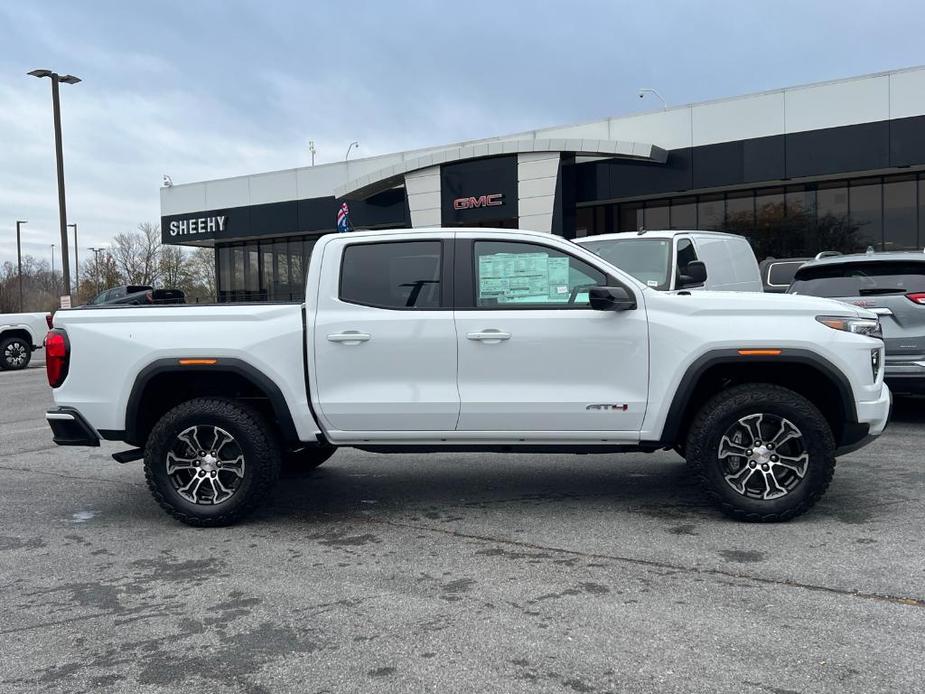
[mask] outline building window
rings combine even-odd
[[[697,219],[696,228],[706,230],[718,230],[723,228],[725,217],[725,202],[723,194],[699,195],[697,206]]]
[[[882,186],[879,179],[862,179],[851,181],[849,187],[849,211],[851,220],[859,229],[858,240],[860,245],[853,247],[852,251],[862,251],[868,247],[872,247],[876,250],[882,250],[883,246],[882,209]]]
[[[913,250],[918,248],[917,212],[917,184],[914,176],[904,176],[885,179],[883,187],[883,214],[884,250],[892,251],[901,250]]]
[[[669,228],[669,202],[665,200],[647,202],[644,212],[644,228],[648,230],[661,230]]]
[[[744,234],[753,234],[755,226],[755,201],[753,191],[728,193],[726,200],[726,210],[725,219],[721,228],[727,231]]]
[[[642,203],[624,203],[619,205],[619,221],[618,230],[621,232],[632,231],[636,231],[644,227],[644,208]]]
[[[696,197],[681,198],[673,199],[670,206],[670,228],[675,229],[682,229],[689,230],[697,228],[697,201]]]

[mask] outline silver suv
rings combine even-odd
[[[895,252],[877,253],[869,252],[864,254],[829,257],[809,262],[798,269],[788,293],[834,298],[873,311],[880,316],[886,349],[885,366],[885,379],[893,392],[925,393],[925,253],[911,252]]]

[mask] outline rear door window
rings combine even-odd
[[[788,293],[810,295],[833,298],[840,297],[856,297],[925,292],[925,262],[907,261],[873,261],[820,266],[799,270]]]
[[[339,298],[346,302],[379,308],[409,310],[434,309],[441,307],[441,279],[442,245],[441,241],[403,241],[358,244],[348,245],[344,252],[342,263]]]

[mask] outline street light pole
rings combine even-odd
[[[28,72],[29,75],[41,78],[46,77],[51,78],[56,154],[61,244],[64,294],[70,296],[70,285],[67,230],[63,154],[59,94],[59,81],[68,84],[76,84],[82,80],[72,75],[60,75],[49,70],[39,69]]]
[[[96,248],[92,247],[88,249],[94,253],[94,270],[96,286],[96,294],[98,295],[100,292],[100,278],[99,257],[99,253],[103,251],[103,248]]]
[[[346,153],[345,158],[345,162],[348,159],[351,151],[354,147],[358,148],[360,146],[359,145],[358,141],[355,141],[351,142]]]
[[[57,293],[57,282],[55,272],[55,244],[50,244],[51,252],[51,259],[52,279],[53,287]]]
[[[78,243],[78,232],[77,223],[75,223],[66,225],[69,227],[73,227],[74,231],[74,244],[75,266],[75,286],[74,290],[75,296],[79,294],[79,266]]]
[[[16,222],[17,248],[18,280],[19,290],[19,311],[23,313],[23,290],[22,269],[21,246],[21,225],[26,224],[28,221],[18,220]]]

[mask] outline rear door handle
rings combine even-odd
[[[371,340],[371,335],[370,334],[357,331],[346,331],[339,333],[331,334],[327,336],[328,341],[350,345],[354,345]]]
[[[480,341],[484,343],[496,343],[511,339],[511,333],[495,329],[487,329],[485,330],[467,333],[467,339],[474,341]]]

